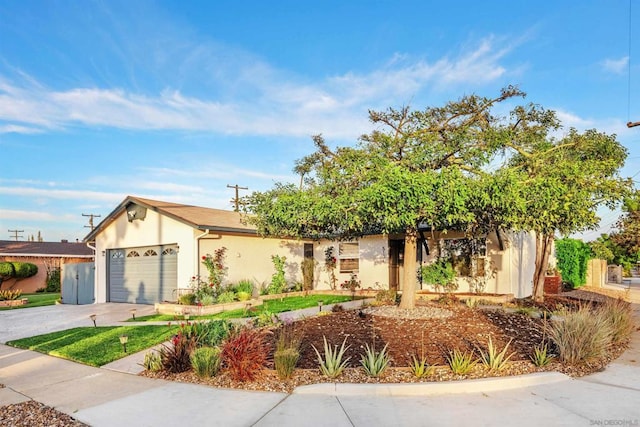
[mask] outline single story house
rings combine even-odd
[[[202,257],[224,247],[226,251],[227,284],[250,278],[257,286],[268,286],[275,271],[272,261],[273,255],[286,256],[286,275],[288,283],[303,282],[301,264],[305,258],[315,259],[314,289],[327,289],[349,280],[352,274],[356,274],[363,288],[384,289],[401,287],[403,271],[403,235],[373,235],[350,241],[267,238],[259,236],[254,228],[244,222],[241,214],[237,212],[173,203],[128,196],[85,238],[84,242],[94,242],[96,252],[95,285],[95,302],[120,302],[151,303],[176,300],[180,289],[188,288],[193,277],[207,277],[208,273],[202,262]],[[431,262],[436,251],[427,249],[437,242],[457,260],[456,268],[460,275],[469,275],[458,279],[461,291],[477,288],[480,279],[478,272],[483,271],[483,291],[493,293],[511,293],[518,297],[530,295],[535,240],[529,234],[511,234],[503,251],[499,249],[497,236],[486,236],[473,254],[462,251],[463,235],[430,233],[420,243],[419,260],[423,263]],[[327,249],[335,260],[334,281],[326,264]]]
[[[5,281],[2,285],[2,289],[20,289],[24,293],[31,293],[46,286],[47,272],[56,269],[61,269],[63,264],[80,263],[94,261],[94,251],[83,243],[66,241],[56,242],[14,241],[2,241],[0,243],[0,262],[23,262],[35,264],[38,268],[38,273],[34,276],[20,280],[12,279]]]

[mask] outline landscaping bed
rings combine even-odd
[[[254,381],[234,381],[224,369],[216,376],[205,378],[198,377],[192,371],[176,373],[144,371],[142,375],[169,380],[198,383],[221,387],[284,392],[291,392],[295,387],[308,384],[332,382],[359,383],[395,383],[441,381],[516,375],[545,371],[558,371],[573,376],[580,376],[601,370],[613,359],[619,356],[625,348],[625,343],[608,346],[605,354],[580,364],[565,364],[555,359],[544,367],[537,367],[531,361],[533,349],[544,341],[546,320],[532,317],[528,314],[510,313],[500,309],[482,310],[457,302],[446,304],[423,302],[417,311],[423,311],[423,317],[405,318],[393,315],[399,311],[389,306],[375,307],[350,311],[340,311],[320,316],[309,317],[292,323],[295,330],[304,335],[297,367],[290,379],[281,380],[273,369],[263,369]],[[490,336],[499,351],[508,345],[508,353],[515,352],[504,370],[491,371],[480,363],[464,375],[455,375],[449,367],[447,359],[453,349],[468,353],[479,359],[481,350],[485,350]],[[338,378],[330,379],[321,375],[313,345],[322,353],[324,337],[331,346],[339,346],[346,338],[345,358],[349,358],[346,369]],[[360,365],[360,359],[367,345],[379,351],[386,345],[391,358],[390,367],[379,379],[367,376]],[[430,374],[422,378],[416,378],[408,367],[414,355],[423,355],[434,368]],[[562,298],[548,298],[543,309],[553,306],[571,307],[571,302]],[[266,367],[273,368],[273,349],[276,338],[274,334],[269,337],[272,347]]]

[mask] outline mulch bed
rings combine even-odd
[[[22,403],[0,406],[0,426],[15,427],[30,427],[37,426],[60,427],[83,427],[87,425],[76,420],[72,417],[45,405],[35,401],[27,401]]]
[[[454,380],[516,375],[545,371],[557,371],[576,377],[599,371],[624,351],[625,347],[611,348],[607,356],[580,366],[567,366],[555,361],[543,368],[538,368],[531,363],[530,358],[533,348],[544,341],[545,320],[522,314],[506,312],[502,309],[486,310],[472,309],[458,302],[447,305],[425,302],[419,307],[428,313],[426,318],[410,318],[388,317],[392,307],[369,308],[351,311],[341,311],[325,315],[306,318],[293,323],[296,330],[304,335],[300,359],[293,377],[288,380],[280,380],[272,369],[265,369],[256,381],[243,383],[234,381],[223,372],[215,378],[201,379],[192,372],[177,374],[144,371],[141,375],[177,381],[204,384],[220,387],[270,391],[291,392],[296,386],[327,382],[364,383],[397,383]],[[497,373],[488,371],[481,364],[464,377],[454,375],[447,366],[447,358],[450,351],[455,349],[465,352],[473,352],[479,358],[481,348],[485,351],[489,336],[499,350],[509,345],[508,353],[515,352],[506,370]],[[345,371],[339,379],[329,380],[320,374],[314,346],[323,354],[324,337],[331,346],[340,346],[345,339],[348,347],[345,354],[349,360]],[[368,377],[360,367],[360,359],[367,345],[380,350],[386,345],[391,358],[391,368],[379,379]],[[408,367],[414,355],[427,357],[429,364],[437,366],[431,376],[418,380],[410,372]],[[581,304],[576,299],[565,296],[547,298],[542,308],[552,311],[559,307],[571,308]]]

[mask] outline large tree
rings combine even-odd
[[[600,219],[597,215],[597,209],[602,205],[612,207],[626,195],[631,187],[631,181],[620,177],[618,173],[628,155],[626,149],[617,142],[615,135],[608,135],[591,129],[579,134],[575,129],[570,129],[567,134],[559,138],[547,138],[532,144],[511,147],[516,153],[505,167],[521,175],[521,183],[519,200],[526,208],[525,214],[519,217],[510,225],[514,229],[534,231],[536,235],[536,261],[533,282],[535,299],[539,300],[543,299],[544,277],[556,233],[566,235],[573,233],[597,228]]]
[[[626,251],[630,258],[635,258],[640,260],[640,190],[636,190],[633,194],[626,199],[623,205],[623,214],[618,221],[616,226],[619,230],[611,235],[611,239],[618,245]]]
[[[320,136],[314,137],[316,151],[298,161],[294,170],[301,176],[299,185],[277,184],[271,191],[254,193],[245,199],[245,210],[252,214],[251,220],[262,234],[313,237],[355,237],[373,233],[405,233],[403,290],[401,308],[413,308],[416,285],[416,243],[419,225],[427,225],[437,230],[457,229],[473,234],[503,229],[532,230],[543,236],[538,264],[544,264],[549,238],[556,230],[565,231],[592,225],[594,216],[585,211],[610,198],[595,176],[579,173],[572,161],[590,161],[598,149],[609,150],[611,145],[590,144],[591,139],[615,143],[615,139],[595,133],[584,137],[571,130],[567,138],[557,142],[548,135],[560,126],[554,113],[532,104],[515,107],[506,118],[494,114],[497,105],[512,98],[525,96],[518,88],[508,87],[495,99],[470,95],[442,106],[414,112],[408,108],[369,113],[370,120],[379,129],[361,137],[356,146],[331,149]],[[607,170],[589,166],[588,170],[608,183],[611,175]],[[589,177],[593,178],[583,192],[571,190],[571,186]],[[624,149],[613,151],[624,159]],[[557,209],[556,203],[562,203],[566,209]],[[592,147],[596,150],[583,150],[584,146]],[[620,163],[611,164],[612,171]],[[572,211],[579,208],[579,215]]]

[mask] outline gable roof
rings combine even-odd
[[[256,229],[242,222],[242,216],[239,212],[216,209],[154,200],[132,196],[128,196],[93,230],[84,238],[85,242],[90,241],[129,207],[132,203],[146,208],[200,230],[207,230],[221,232],[229,232],[247,234],[257,234]]]
[[[21,241],[12,241],[0,240],[0,256],[29,256],[36,257],[87,258],[93,258],[94,254],[93,250],[82,243],[68,242],[43,242]]]

